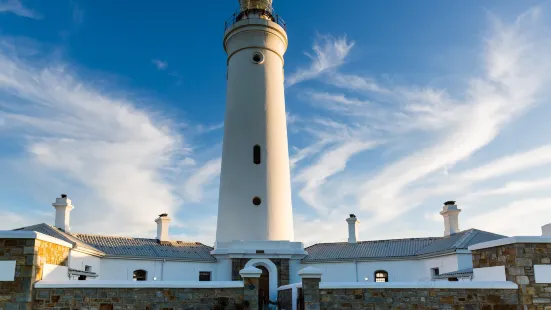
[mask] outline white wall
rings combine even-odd
[[[470,259],[471,254],[453,254],[449,255],[418,260],[375,261],[373,262],[358,262],[356,267],[355,262],[337,263],[307,264],[301,264],[300,269],[310,266],[321,269],[323,273],[322,278],[322,282],[365,282],[366,276],[369,282],[373,282],[375,271],[382,270],[388,272],[389,278],[389,282],[432,281],[431,268],[439,268],[439,273],[445,273],[467,268],[471,267],[472,263],[467,267],[467,258]]]
[[[82,271],[85,271],[85,266],[89,266],[93,267],[91,271],[99,275],[99,277],[94,279],[93,277],[88,280],[101,280],[101,259],[97,257],[71,250],[69,258],[69,267],[75,269]]]
[[[143,260],[117,259],[103,258],[101,261],[101,280],[133,280],[133,271],[141,269],[147,271],[147,281],[153,281],[155,277],[157,281],[198,281],[200,271],[208,271],[212,272],[211,280],[216,281],[218,272],[217,263],[189,262],[172,262],[168,261],[163,263],[163,261]],[[231,263],[229,267],[231,271]]]
[[[49,264],[44,264],[43,271],[42,280],[49,281],[65,281],[69,280],[68,267],[64,266],[55,265]]]

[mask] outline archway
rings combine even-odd
[[[255,267],[263,270],[263,276],[265,271],[259,267],[263,267],[268,272],[269,294],[269,299],[272,301],[276,301],[278,294],[277,295],[278,283],[278,271],[277,267],[271,260],[267,259],[250,259],[244,267]]]

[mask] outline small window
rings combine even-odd
[[[381,270],[375,272],[375,282],[388,282],[388,272]]]
[[[133,279],[136,281],[146,281],[147,279],[147,271],[143,270],[135,270],[133,274]]]
[[[439,268],[431,268],[431,274],[434,278],[434,276],[438,276],[440,274],[439,272]]]
[[[260,206],[262,202],[261,198],[259,197],[254,197],[252,201],[255,206]]]
[[[453,278],[448,278],[448,281],[451,282],[455,282],[459,281],[457,277],[451,277]]]
[[[253,63],[258,64],[260,64],[264,62],[264,55],[262,53],[256,52],[254,53],[253,54],[252,59]]]
[[[85,280],[88,278],[86,276],[80,275],[78,278],[78,280]]]
[[[211,281],[211,272],[206,272],[202,271],[204,272],[199,272],[199,281]]]
[[[253,160],[254,164],[259,165],[261,164],[261,149],[260,145],[255,145],[253,149]]]
[[[85,271],[88,272],[92,272],[92,266],[86,265],[85,266]]]

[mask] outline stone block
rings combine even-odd
[[[545,304],[549,305],[551,302],[551,298],[533,298],[532,301],[533,304]]]
[[[532,267],[533,265],[533,263],[531,259],[525,258],[516,258],[515,261],[515,265],[519,267]]]
[[[520,285],[525,285],[530,284],[530,280],[529,280],[528,276],[516,276],[516,283]]]

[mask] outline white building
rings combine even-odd
[[[53,204],[56,211],[55,226],[41,224],[17,229],[39,232],[72,244],[67,278],[85,280],[185,281],[217,281],[240,280],[239,270],[252,265],[263,270],[260,291],[269,292],[270,300],[276,300],[278,287],[300,281],[298,271],[311,265],[323,271],[322,281],[341,282],[385,281],[468,280],[472,272],[470,245],[505,237],[474,229],[459,231],[459,211],[454,202],[446,202],[441,213],[444,219],[445,234],[437,237],[372,241],[359,241],[357,234],[358,219],[353,215],[346,219],[349,239],[339,243],[321,243],[305,248],[301,242],[294,241],[284,88],[284,55],[288,45],[285,24],[273,11],[271,0],[240,0],[241,12],[226,23],[224,46],[228,56],[227,67],[227,96],[216,242],[213,247],[194,242],[173,241],[169,239],[170,218],[164,213],[156,219],[158,236],[150,239],[80,234],[74,232],[70,226],[71,201],[65,194]]]

